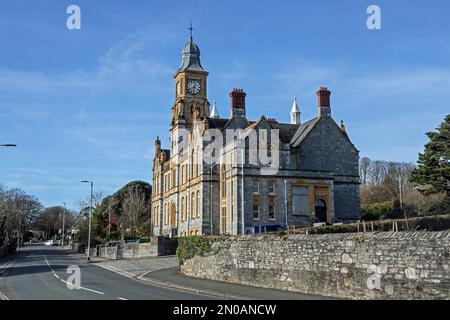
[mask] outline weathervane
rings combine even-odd
[[[191,27],[187,28],[190,32],[190,37],[192,40],[192,36],[193,30],[195,30],[192,26],[192,22],[191,20],[190,26]]]

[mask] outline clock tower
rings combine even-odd
[[[194,42],[192,36],[192,26],[190,39],[185,45],[182,52],[182,65],[177,71],[174,76],[175,82],[175,103],[172,109],[172,126],[179,124],[183,124],[189,129],[192,125],[193,120],[199,120],[209,116],[210,105],[207,99],[207,80],[208,72],[202,66],[200,60],[200,49]],[[193,119],[196,117],[200,119]]]

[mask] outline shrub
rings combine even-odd
[[[192,258],[197,255],[202,256],[211,250],[211,243],[207,238],[199,236],[190,236],[188,237],[178,238],[178,246],[176,252],[177,257],[181,265],[187,260]]]
[[[120,232],[118,231],[112,231],[109,233],[109,237],[107,234],[106,240],[109,241],[115,241],[119,240],[120,236]]]
[[[368,221],[379,220],[386,218],[400,218],[402,214],[399,208],[399,203],[398,205],[391,201],[386,201],[386,202],[366,204],[361,205],[362,216],[362,220]]]
[[[150,237],[142,237],[139,239],[139,243],[143,244],[144,243],[148,243],[152,240],[151,239]]]

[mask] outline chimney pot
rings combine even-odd
[[[237,116],[244,116],[245,118],[245,102],[246,94],[243,89],[234,88],[230,94],[229,93],[231,100],[231,113],[232,117]]]
[[[321,88],[317,91],[318,101],[318,106],[321,107],[330,107],[330,98],[331,92],[326,88],[328,87],[319,87]]]

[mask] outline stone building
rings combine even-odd
[[[174,75],[175,95],[170,126],[170,149],[163,149],[158,136],[155,142],[155,156],[153,162],[152,226],[155,235],[170,235],[237,234],[270,230],[291,226],[310,225],[316,222],[330,223],[341,222],[352,222],[360,218],[359,172],[358,167],[359,153],[348,137],[343,122],[339,126],[331,117],[330,91],[323,86],[317,91],[318,101],[317,117],[301,123],[299,107],[295,98],[290,113],[290,123],[281,123],[263,116],[254,122],[246,117],[246,93],[241,89],[233,89],[230,94],[231,108],[229,117],[220,117],[215,104],[211,107],[207,97],[207,85],[208,73],[201,64],[199,48],[191,37],[183,49],[181,66]]]

